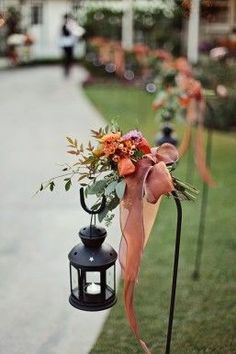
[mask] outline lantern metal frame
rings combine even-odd
[[[104,209],[106,203],[105,196],[103,198],[100,207],[96,210],[90,210],[85,204],[83,187],[80,192],[81,205],[86,212],[92,215],[90,225],[80,229],[79,234],[82,242],[75,246],[70,252],[68,256],[70,263],[70,289],[71,293],[69,299],[71,305],[78,309],[86,311],[99,311],[107,309],[113,306],[117,302],[116,291],[116,267],[115,263],[117,259],[117,253],[109,244],[103,243],[107,235],[105,228],[99,227],[92,223],[93,217]],[[78,286],[77,288],[73,287],[72,271],[73,267],[77,272],[77,276],[76,278]],[[95,273],[99,273],[99,282],[94,282],[88,279],[89,274],[94,275]],[[87,291],[89,286],[93,285],[99,292],[91,292]],[[111,270],[112,282],[112,286],[108,281],[108,271]],[[75,288],[79,292],[77,297],[75,293]]]

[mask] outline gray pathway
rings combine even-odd
[[[86,74],[80,69],[75,69],[73,79],[65,81],[62,76],[60,68],[39,68],[0,72],[0,117],[1,121],[0,138],[1,173],[0,182],[1,197],[0,230],[1,234],[0,253],[0,354],[87,354],[95,341],[109,311],[89,313],[76,310],[68,304],[69,286],[67,253],[78,241],[77,234],[79,227],[88,224],[88,216],[80,210],[78,194],[75,189],[66,193],[61,185],[54,193],[45,192],[32,199],[33,194],[40,182],[56,174],[59,169],[56,163],[62,163],[71,158],[65,152],[65,136],[77,137],[81,141],[86,141],[90,130],[104,124],[101,118],[84,96],[78,82]],[[117,219],[108,232],[114,236],[108,240],[117,246],[120,238]]]

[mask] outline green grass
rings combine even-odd
[[[200,208],[200,196],[197,203],[183,202],[183,224],[175,316],[172,343],[172,354],[213,353],[221,354],[236,353],[236,342],[235,338],[236,324],[236,215],[235,211],[236,201],[235,184],[236,162],[236,141],[235,136],[217,133],[213,135],[212,172],[218,183],[217,188],[210,189],[207,213],[207,221],[200,281],[193,281],[191,277],[193,267]],[[164,352],[168,313],[172,270],[176,215],[175,206],[172,200],[166,198],[161,205],[160,212],[144,254],[139,282],[136,291],[136,308],[143,339],[147,341],[155,354]],[[136,127],[140,128],[152,142],[158,127],[150,107],[153,97],[135,88],[108,85],[108,86],[97,85],[85,88],[85,92],[108,122],[115,118],[124,131]],[[90,354],[119,354],[142,353],[128,326],[123,308],[122,289],[121,285],[118,294],[119,302],[112,310],[100,336]],[[186,156],[176,170],[175,175],[184,178],[186,170]],[[201,183],[195,170],[193,184],[201,190]],[[180,136],[183,128],[179,124],[178,131]]]

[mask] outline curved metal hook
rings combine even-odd
[[[98,209],[94,210],[88,208],[85,202],[84,192],[84,188],[82,186],[80,189],[80,199],[82,207],[86,212],[92,215],[94,215],[98,214],[103,211],[106,205],[106,198],[104,194],[102,197],[102,199],[100,207]]]

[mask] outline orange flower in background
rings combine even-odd
[[[181,90],[185,92],[185,94],[191,98],[195,98],[197,100],[201,100],[203,96],[202,87],[200,81],[193,79],[195,78],[189,77],[183,74],[179,74],[177,77],[177,84]]]
[[[175,59],[175,66],[176,70],[183,74],[188,76],[192,76],[192,68],[190,64],[189,63],[186,58],[182,57]]]
[[[165,71],[169,71],[170,69],[170,71],[175,69],[175,64],[173,60],[164,60],[162,64],[163,70]]]
[[[198,100],[201,100],[203,96],[202,90],[202,86],[200,82],[201,81],[196,80],[192,78],[193,79],[189,79],[187,90],[186,90],[188,95]]]
[[[90,39],[90,43],[91,45],[100,46],[105,44],[106,40],[105,38],[101,37],[94,37]]]
[[[143,56],[147,55],[149,51],[149,47],[146,46],[140,43],[136,44],[133,48],[134,53],[137,55],[142,55],[140,56],[144,55]]]
[[[173,59],[173,58],[172,54],[167,51],[163,49],[158,49],[154,51],[153,50],[153,55],[157,58],[161,60],[170,61],[174,60]]]
[[[181,95],[179,98],[179,102],[181,107],[186,108],[189,104],[190,100],[189,96],[184,94],[185,95]]]

